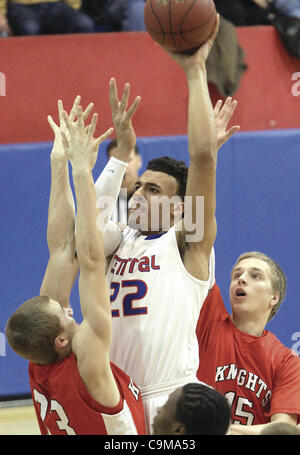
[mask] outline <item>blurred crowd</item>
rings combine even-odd
[[[144,14],[145,0],[49,0],[45,1],[35,0],[0,0],[0,36],[6,36],[13,35],[18,36],[48,34],[109,32],[120,31],[145,31]],[[274,14],[274,8],[286,15],[300,18],[300,0],[215,0],[216,10],[225,18],[237,26],[270,25]]]
[[[53,0],[42,1],[36,0],[0,0],[0,34],[3,36],[13,35],[18,36],[48,34],[89,33],[105,31],[139,31],[145,29],[144,22],[144,8],[145,0],[63,0],[65,1]]]

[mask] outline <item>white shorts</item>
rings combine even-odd
[[[152,386],[141,388],[141,394],[143,402],[146,424],[146,434],[153,434],[152,424],[155,416],[156,416],[158,408],[164,406],[170,394],[179,387],[181,387],[188,383],[195,382],[200,383],[197,377],[184,377],[172,382],[160,384]]]

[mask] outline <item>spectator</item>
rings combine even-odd
[[[300,18],[300,0],[273,0],[273,4],[277,10],[282,12],[283,13],[287,16]]]
[[[144,16],[144,12],[145,0],[83,0],[82,6],[82,10],[88,14],[93,18],[96,25],[101,29],[109,31],[145,31]]]
[[[0,33],[9,32],[9,25],[14,35],[20,35],[18,36],[49,34],[82,33],[92,33],[94,30],[94,24],[91,18],[83,12],[79,10],[81,5],[81,0],[64,0],[66,1],[51,0],[40,2],[37,0],[21,0],[17,1],[11,0],[0,0]]]
[[[215,0],[216,8],[220,15],[226,19],[230,21],[237,26],[271,25],[269,17],[268,2],[267,0],[230,0],[232,1],[224,0]]]

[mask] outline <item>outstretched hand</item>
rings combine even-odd
[[[62,116],[66,127],[66,132],[62,130],[62,141],[67,158],[69,159],[72,165],[73,169],[87,170],[91,171],[96,163],[99,145],[109,137],[113,130],[113,128],[109,128],[104,134],[97,138],[93,138],[98,120],[98,114],[94,113],[92,119],[91,124],[86,127],[84,123],[84,113],[81,106],[77,106],[76,110],[74,110],[74,114],[78,121],[70,121],[72,120],[65,111],[62,112]]]
[[[58,100],[59,125],[55,123],[51,115],[48,115],[47,119],[54,133],[55,138],[54,143],[51,154],[51,157],[63,158],[64,157],[66,158],[65,154],[65,150],[62,141],[62,131],[68,138],[68,134],[69,134],[63,119],[63,104],[62,100]],[[75,121],[77,113],[77,109],[82,98],[78,95],[75,100],[71,109],[69,117],[70,121],[73,122]],[[86,120],[93,108],[95,104],[90,103],[85,110],[83,114],[84,121]]]
[[[130,84],[126,82],[121,100],[119,100],[117,86],[115,78],[111,78],[109,85],[109,96],[113,122],[118,146],[117,149],[118,158],[123,161],[129,161],[131,152],[136,143],[136,135],[132,123],[132,119],[140,103],[141,97],[137,96],[131,106],[128,108],[129,97],[130,93]]]
[[[228,97],[223,105],[222,100],[218,100],[214,108],[214,113],[216,125],[217,137],[217,150],[235,133],[240,130],[240,126],[236,125],[231,127],[227,130],[228,125],[234,113],[237,106],[237,101],[232,99],[231,97]]]

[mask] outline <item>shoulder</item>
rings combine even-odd
[[[272,332],[267,331],[266,336],[266,343],[268,347],[269,352],[271,352],[273,356],[276,361],[278,366],[289,365],[293,365],[297,368],[299,368],[299,374],[300,372],[300,360],[296,352],[289,348],[284,345]]]

